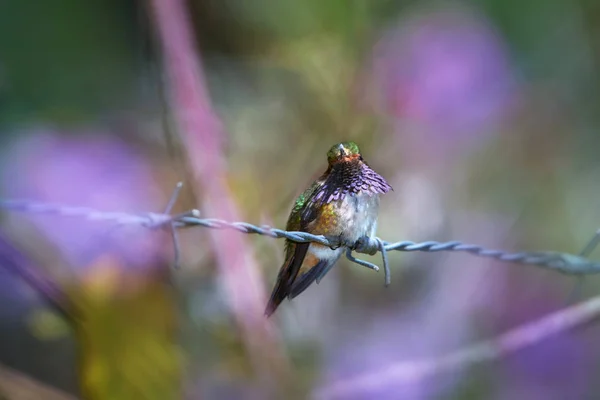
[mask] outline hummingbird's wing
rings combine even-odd
[[[295,280],[292,284],[289,293],[289,298],[294,298],[304,291],[315,281],[319,282],[322,277],[332,268],[339,258],[339,255],[333,257],[320,260],[308,269],[305,273],[300,272]]]
[[[310,243],[297,243],[286,239],[285,249],[286,253],[285,262],[281,268],[274,288],[266,308],[265,313],[268,317],[271,315],[285,298],[291,295],[294,284],[305,259]],[[306,207],[312,203],[312,199],[323,185],[326,177],[322,176],[316,181],[304,192],[299,196],[293,208],[287,223],[286,230],[291,231],[306,231],[308,224],[318,217],[318,212],[305,213]],[[315,279],[313,278],[309,283]]]

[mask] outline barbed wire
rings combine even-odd
[[[600,263],[592,261],[586,257],[600,241],[600,229],[594,236],[579,255],[554,251],[512,252],[487,248],[483,246],[455,241],[442,242],[434,241],[415,242],[409,241],[388,242],[377,237],[373,238],[365,237],[354,243],[341,243],[339,238],[311,234],[306,232],[282,230],[265,225],[260,226],[245,222],[231,222],[214,218],[201,218],[200,210],[194,209],[180,214],[170,215],[171,210],[175,203],[183,183],[179,183],[163,213],[148,212],[144,213],[108,212],[86,207],[78,207],[24,200],[0,200],[0,208],[10,211],[55,215],[66,217],[81,218],[91,221],[111,222],[117,225],[137,225],[152,229],[167,228],[171,231],[175,252],[175,266],[179,265],[180,252],[177,230],[182,228],[201,227],[216,229],[230,229],[247,234],[254,234],[277,238],[282,238],[301,243],[312,242],[335,248],[342,246],[347,247],[346,256],[349,260],[362,266],[378,271],[379,267],[373,263],[353,257],[352,252],[372,255],[381,252],[387,286],[391,280],[387,251],[417,252],[463,252],[476,256],[494,259],[505,262],[533,265],[571,275],[582,275],[600,273]]]
[[[409,241],[388,242],[378,238],[362,238],[355,243],[341,243],[338,238],[312,234],[298,231],[287,231],[264,225],[259,226],[245,222],[233,222],[212,218],[201,218],[200,211],[193,209],[183,213],[170,215],[182,186],[179,182],[163,213],[148,212],[144,213],[108,212],[86,207],[76,207],[25,200],[0,200],[0,209],[11,211],[60,216],[112,223],[116,226],[136,225],[151,229],[169,229],[172,237],[175,253],[175,267],[179,265],[180,252],[178,234],[179,228],[202,227],[213,229],[231,229],[242,233],[262,235],[274,238],[283,238],[297,242],[313,242],[332,247],[347,246],[346,256],[351,262],[379,271],[378,265],[353,257],[352,252],[374,255],[379,252],[382,256],[386,285],[390,284],[390,269],[387,255],[388,251],[423,252],[462,252],[476,256],[490,258],[506,262],[532,265],[568,274],[583,276],[587,274],[600,273],[600,263],[589,260],[588,256],[600,242],[600,229],[595,234],[578,255],[553,251],[523,252],[512,252],[490,249],[483,246],[455,241],[442,242],[434,241],[417,242]],[[600,312],[600,296],[512,330],[495,338],[478,343],[437,358],[395,363],[375,372],[367,373],[320,388],[314,393],[316,398],[325,399],[344,397],[349,393],[363,392],[388,384],[404,384],[459,367],[496,359],[518,351],[563,331],[580,325],[596,317]],[[51,281],[30,279],[34,271],[25,263],[21,262],[10,267],[47,298],[50,304],[69,319],[78,319],[82,316],[73,305]],[[0,258],[6,258],[0,251]]]

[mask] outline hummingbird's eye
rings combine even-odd
[[[361,154],[359,157],[360,162],[361,161],[363,161],[363,158]]]

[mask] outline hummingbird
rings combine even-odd
[[[296,199],[286,226],[287,231],[300,231],[338,239],[339,247],[331,247],[316,243],[299,243],[286,239],[285,246],[285,259],[265,311],[267,317],[271,316],[286,297],[292,299],[299,295],[314,282],[318,284],[334,265],[345,251],[362,237],[375,235],[379,205],[379,195],[394,189],[365,162],[356,143],[352,142],[342,142],[331,147],[327,154],[328,166],[326,171],[307,189]]]

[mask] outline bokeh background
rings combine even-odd
[[[200,61],[211,106],[186,111],[214,118],[197,132],[178,125],[177,93],[164,56],[180,42],[168,42],[160,14],[179,1],[63,0],[31,2],[4,0],[0,4],[0,196],[137,213],[163,210],[178,180],[186,182],[174,212],[198,208],[207,216],[284,227],[294,198],[326,168],[326,152],[334,142],[356,140],[369,164],[395,188],[382,198],[378,235],[388,241],[459,240],[507,250],[551,250],[578,253],[599,226],[600,66],[600,3],[591,0],[371,1],[366,0],[190,1],[183,5],[197,47],[186,55]],[[0,363],[70,395],[97,399],[240,398],[311,398],[335,382],[390,368],[394,363],[440,356],[565,307],[576,279],[528,266],[510,265],[461,254],[391,253],[392,285],[385,290],[382,275],[342,260],[322,282],[281,307],[271,321],[262,320],[262,307],[283,259],[283,241],[234,233],[217,235],[199,227],[180,232],[181,269],[172,270],[173,248],[168,232],[70,218],[0,212],[0,235],[66,292],[84,311],[85,319],[67,322],[14,274],[0,269]],[[465,368],[404,385],[384,377],[371,387],[355,388],[348,399],[592,399],[600,397],[598,327],[590,326],[559,336],[497,362]],[[576,298],[594,294],[600,283],[590,276]]]

